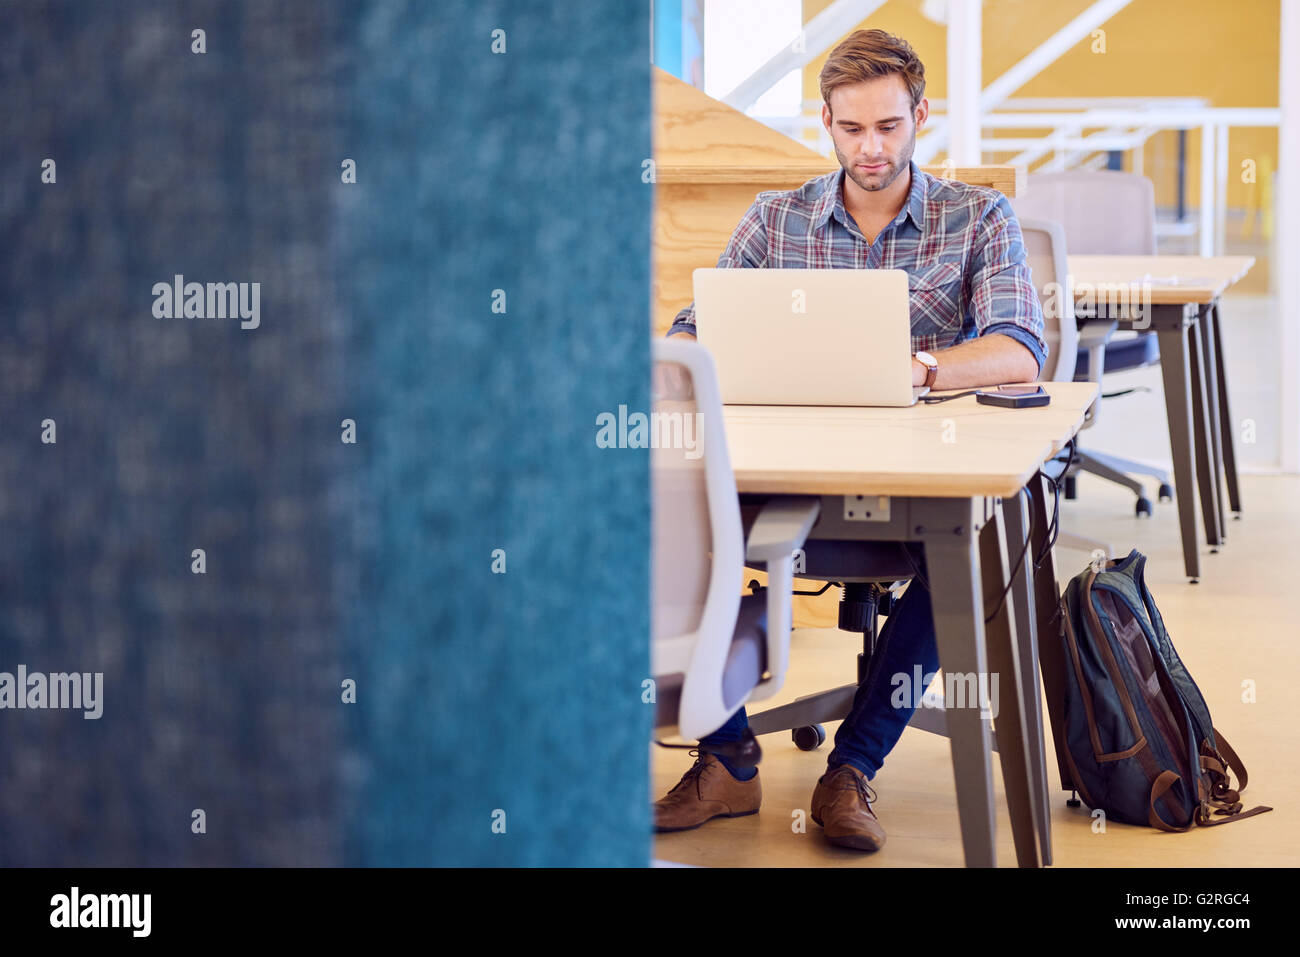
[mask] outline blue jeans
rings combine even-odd
[[[858,688],[850,711],[835,735],[835,746],[828,758],[828,766],[852,765],[872,779],[901,736],[915,710],[915,703],[926,689],[913,689],[911,694],[893,695],[894,675],[905,675],[910,684],[919,664],[922,676],[938,672],[939,662],[929,593],[919,578],[913,578],[882,629],[879,644],[868,675]],[[720,729],[700,740],[703,747],[739,740],[749,725],[743,706]],[[726,760],[720,758],[734,775],[735,771]]]

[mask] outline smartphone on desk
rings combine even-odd
[[[978,403],[1008,408],[1021,408],[1045,406],[1050,403],[1050,395],[1038,384],[1001,385],[995,390],[978,390],[975,395]]]

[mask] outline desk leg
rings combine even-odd
[[[1214,375],[1217,388],[1221,453],[1225,476],[1229,505],[1236,518],[1240,518],[1241,506],[1235,437],[1235,425],[1230,412],[1229,393],[1226,380],[1226,364],[1222,341],[1220,305],[1216,302],[1208,312],[1206,327],[1212,342]]]
[[[1213,332],[1215,305],[1211,304],[1201,310],[1198,323],[1205,389],[1209,432],[1210,467],[1213,480],[1220,543],[1226,542],[1227,535],[1221,466],[1223,462],[1220,405],[1222,398],[1219,387],[1219,369]]]
[[[920,520],[929,530],[919,536],[924,542],[938,652],[944,673],[984,675],[988,674],[984,635],[982,590],[976,537],[971,525],[956,526],[944,520],[950,512],[953,500],[918,500],[918,507],[927,501],[936,503],[937,521]],[[996,867],[994,806],[990,751],[990,729],[977,707],[946,709],[946,714],[957,794],[965,862],[968,867]],[[966,510],[968,521],[974,509]]]
[[[1197,322],[1188,330],[1189,342],[1193,429],[1195,445],[1197,480],[1207,542],[1215,552],[1222,543],[1222,528],[1219,509],[1218,457],[1214,454],[1211,424],[1211,390],[1207,384],[1213,374],[1204,350],[1201,322]]]
[[[1200,321],[1196,324],[1201,336],[1201,355],[1205,360],[1205,399],[1210,429],[1210,473],[1214,480],[1214,506],[1218,512],[1219,528],[1219,542],[1227,542],[1227,510],[1223,506],[1223,421],[1219,411],[1223,398],[1219,391],[1219,376],[1218,351],[1214,344],[1214,313],[1218,307],[1212,305],[1201,309]]]
[[[1155,306],[1154,311],[1158,316],[1167,310],[1173,311],[1173,321],[1160,322],[1157,333],[1161,356],[1161,366],[1174,471],[1176,501],[1178,509],[1186,575],[1195,582],[1200,577],[1199,546],[1195,509],[1194,455],[1192,407],[1192,386],[1187,325],[1181,306]]]
[[[1029,542],[1019,569],[1014,575],[1012,593],[1020,682],[1023,695],[1025,738],[1034,824],[1037,831],[1041,864],[1045,866],[1052,864],[1049,807],[1041,694],[1038,666],[1037,625],[1033,573],[1033,563],[1036,547],[1029,537],[1026,516],[1027,493],[1002,502],[1008,564],[1013,568],[1022,549]],[[1030,482],[1041,481],[1035,476]]]
[[[1065,667],[1064,653],[1059,636],[1058,610],[1060,593],[1054,559],[1054,551],[1047,548],[1049,515],[1046,500],[1046,480],[1034,477],[1027,487],[1030,494],[1030,523],[1033,529],[1032,557],[1047,551],[1034,576],[1034,608],[1036,615],[1036,636],[1042,639],[1038,646],[1039,661],[1049,722],[1051,727],[1059,777],[1062,790],[1074,790],[1065,755],[1064,709]]]
[[[977,705],[981,712],[988,710],[995,723],[1002,773],[1018,866],[1036,868],[1039,864],[1036,844],[1035,807],[1028,769],[1023,677],[1013,621],[1014,598],[1009,594],[985,629],[990,676],[966,683],[966,709]],[[980,532],[979,547],[985,617],[995,608],[1008,584],[1011,556],[1019,553],[1019,544],[1005,548],[998,514],[999,508]],[[945,701],[947,707],[964,703]],[[996,697],[993,686],[994,675],[997,679]],[[1012,504],[1019,506],[1018,495]],[[981,693],[981,684],[989,690]]]

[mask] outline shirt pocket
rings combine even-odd
[[[941,336],[955,337],[960,331],[962,323],[963,277],[961,264],[956,262],[942,262],[908,268],[908,279],[911,331],[913,336]]]

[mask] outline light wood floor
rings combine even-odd
[[[1268,804],[1276,810],[1242,822],[1175,835],[1111,822],[1104,833],[1093,833],[1087,808],[1067,809],[1048,744],[1054,865],[1071,867],[1158,866],[1295,866],[1300,864],[1300,762],[1300,690],[1295,682],[1300,672],[1300,477],[1243,476],[1243,519],[1229,522],[1227,545],[1214,555],[1204,548],[1202,581],[1192,586],[1183,575],[1176,509],[1172,503],[1157,504],[1153,519],[1135,519],[1131,493],[1089,476],[1080,477],[1078,500],[1063,503],[1063,528],[1110,540],[1119,557],[1135,546],[1149,557],[1147,579],[1178,651],[1203,692],[1217,726],[1227,735],[1251,773],[1245,805]],[[762,766],[763,808],[756,816],[711,821],[698,830],[657,836],[653,855],[661,861],[708,866],[959,866],[963,863],[948,740],[909,727],[872,784],[880,797],[875,809],[889,835],[882,851],[868,855],[829,846],[812,820],[797,834],[795,820],[804,817],[838,724],[827,725],[828,743],[810,754],[796,749],[786,733],[764,736]],[[790,677],[780,695],[755,710],[852,681],[858,647],[854,635],[827,628],[800,628],[794,633]],[[661,796],[693,761],[683,752],[651,747],[653,797]],[[999,866],[1015,864],[998,762],[995,754]],[[1058,566],[1063,582],[1087,565],[1086,553],[1058,548]],[[1254,682],[1255,703],[1243,703],[1243,682]]]

